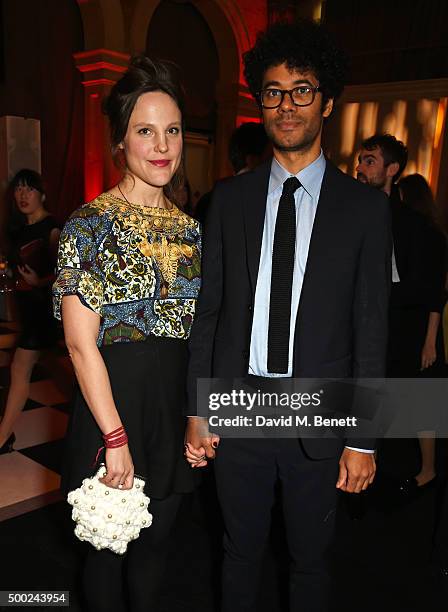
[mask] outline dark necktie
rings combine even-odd
[[[283,183],[283,189],[279,204],[275,228],[272,258],[268,339],[268,351],[267,368],[269,373],[287,373],[288,365],[291,306],[293,276],[295,253],[296,229],[296,217],[294,193],[301,185],[300,181],[295,177],[290,177]]]

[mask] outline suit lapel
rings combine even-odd
[[[263,233],[268,189],[271,165],[271,160],[268,160],[256,169],[254,172],[247,176],[246,189],[244,195],[243,209],[245,229],[247,258],[250,280],[252,288],[252,294],[254,294],[256,286],[260,259],[262,239]]]
[[[329,238],[333,232],[337,231],[337,223],[338,219],[336,214],[338,193],[337,184],[337,169],[327,160],[317,208],[312,231],[304,277],[299,304],[296,328],[300,321],[305,301],[313,295],[319,296],[325,281],[326,272],[325,257],[329,244]]]

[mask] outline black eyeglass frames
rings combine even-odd
[[[289,95],[293,104],[301,107],[311,105],[314,101],[316,94],[320,90],[320,86],[300,85],[292,89],[287,90],[270,87],[261,90],[258,95],[263,108],[271,109],[279,107],[283,102],[285,95]]]

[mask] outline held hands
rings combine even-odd
[[[208,432],[208,423],[207,419],[198,417],[189,417],[185,437],[185,450],[184,454],[188,462],[192,468],[203,467],[207,466],[207,459],[214,459],[216,454],[215,451],[219,444],[220,439],[218,435]]]
[[[111,488],[127,489],[131,489],[133,485],[134,473],[134,468],[132,458],[127,444],[118,448],[107,448],[105,453],[106,475],[99,481]]]
[[[26,264],[23,266],[18,266],[18,270],[22,277],[26,282],[29,285],[33,287],[39,287],[41,283],[41,280],[35,271]]]
[[[339,477],[335,487],[349,493],[359,493],[367,489],[372,483],[374,479],[376,470],[375,458],[373,453],[364,453],[345,448],[341,456],[339,463]]]

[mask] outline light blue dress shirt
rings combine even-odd
[[[270,377],[291,377],[293,369],[293,350],[296,319],[307,260],[312,230],[326,164],[322,151],[317,159],[295,175],[302,185],[294,194],[296,210],[296,242],[292,292],[289,345],[288,372],[283,374],[271,373],[267,371],[267,358],[272,256],[276,219],[284,182],[292,176],[274,157],[272,161],[259,267],[255,294],[253,322],[250,346],[249,373],[257,376]]]
[[[267,369],[267,358],[272,256],[275,226],[280,198],[285,180],[292,176],[274,157],[272,161],[262,242],[260,261],[255,294],[253,323],[251,335],[249,365],[249,374],[265,377],[291,377],[293,372],[293,352],[296,321],[312,231],[326,165],[325,158],[322,151],[317,159],[295,175],[302,185],[294,194],[296,210],[296,245],[293,278],[288,363],[288,373],[270,373]],[[373,453],[373,451],[359,448],[347,447],[352,450],[367,453]]]

